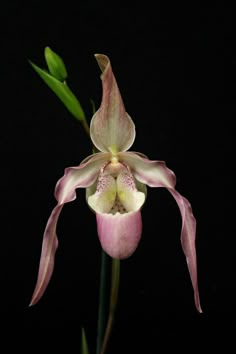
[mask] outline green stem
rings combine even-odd
[[[89,354],[89,351],[86,337],[84,328],[82,328],[81,344],[81,354]]]
[[[120,260],[118,259],[112,259],[112,271],[111,286],[110,303],[109,314],[106,328],[101,349],[100,354],[105,354],[113,326],[114,320],[115,311],[117,306],[120,278]]]
[[[86,118],[85,119],[80,121],[80,122],[82,125],[86,133],[89,137],[90,139],[90,129],[88,124]]]
[[[97,333],[97,340],[96,353],[99,354],[101,349],[103,338],[104,336],[106,320],[107,316],[108,298],[109,275],[108,273],[110,261],[110,258],[102,249],[101,254],[101,258],[100,279],[99,300],[98,318]]]
[[[91,140],[90,132],[90,128],[87,122],[86,118],[83,120],[79,121],[82,125],[86,133]],[[97,149],[93,143],[92,144],[92,149],[93,153],[96,153],[100,151]]]

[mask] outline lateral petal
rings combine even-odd
[[[174,189],[175,183],[175,176],[173,172],[167,168],[163,161],[151,161],[145,158],[143,158],[131,152],[119,153],[119,159],[127,164],[136,178],[141,182],[146,184],[151,187],[166,187],[175,199],[179,207],[182,219],[181,240],[181,244],[185,255],[190,276],[194,292],[195,305],[198,311],[202,312],[200,304],[197,275],[197,261],[195,244],[196,232],[196,221],[193,215],[191,206],[188,200],[182,196]]]
[[[174,189],[167,188],[175,199],[179,207],[182,218],[181,243],[183,251],[185,255],[190,276],[192,284],[194,291],[194,297],[195,305],[197,309],[201,314],[202,311],[200,301],[198,286],[197,267],[197,262],[195,242],[196,234],[196,220],[193,214],[191,205],[188,200],[181,195]]]
[[[57,182],[55,190],[55,197],[59,204],[74,200],[77,197],[75,192],[76,188],[86,188],[94,183],[98,175],[99,171],[106,163],[107,159],[110,155],[103,153],[93,154],[90,159],[83,163],[78,166],[65,168],[64,176]]]
[[[136,153],[132,152],[123,152],[118,154],[119,160],[120,161],[128,165],[132,173],[137,180],[152,187],[163,187],[163,186],[171,188],[175,186],[176,182],[175,174],[170,169],[166,167],[165,161],[152,161],[146,158],[142,157]]]
[[[76,198],[75,188],[80,188],[87,187],[93,184],[97,177],[99,170],[104,163],[105,156],[100,155],[95,156],[85,163],[78,166],[65,169],[65,174],[57,183],[55,190],[55,196],[58,202],[58,203],[52,211],[47,223],[43,237],[43,241],[38,275],[36,286],[32,297],[30,305],[36,304],[42,296],[46,289],[53,272],[55,253],[58,246],[58,241],[56,233],[57,222],[64,203],[68,203]]]
[[[44,234],[41,255],[37,283],[29,306],[36,304],[42,296],[45,291],[53,272],[54,266],[55,253],[57,249],[58,245],[58,240],[56,234],[56,227],[59,216],[62,209],[63,205],[57,205],[53,210],[48,220]]]

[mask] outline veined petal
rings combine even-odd
[[[57,249],[58,245],[58,240],[56,234],[56,227],[59,216],[62,209],[63,205],[57,205],[53,210],[47,223],[43,238],[43,241],[40,262],[37,283],[29,306],[36,304],[42,296],[45,291],[48,284],[52,275],[54,267],[54,263],[55,253]]]
[[[117,180],[117,192],[119,199],[124,207],[128,212],[131,211],[135,211],[139,210],[144,203],[145,199],[145,194],[141,192],[137,191],[137,189],[135,185],[135,182],[132,176],[132,175],[126,173],[122,173],[118,175]]]
[[[200,304],[197,275],[197,264],[195,243],[196,233],[196,221],[193,215],[191,206],[187,199],[182,196],[174,189],[175,183],[175,176],[173,172],[167,168],[164,162],[156,161],[152,161],[139,157],[132,153],[126,152],[119,155],[119,160],[122,160],[129,165],[135,177],[141,182],[146,184],[151,187],[166,187],[175,199],[179,207],[182,219],[181,242],[184,254],[185,254],[189,272],[194,292],[195,305],[198,311],[202,312]]]
[[[37,282],[30,305],[36,304],[42,296],[50,280],[53,271],[55,254],[58,244],[56,230],[58,219],[64,203],[70,202],[76,198],[75,188],[80,188],[87,187],[94,183],[101,167],[104,163],[105,156],[100,155],[95,156],[85,163],[77,167],[70,167],[65,170],[65,174],[58,182],[55,189],[55,196],[58,202],[56,206],[53,210],[49,218],[44,232],[42,248],[39,269]]]
[[[100,151],[116,153],[119,151],[127,151],[133,143],[135,138],[135,126],[130,116],[126,112],[118,86],[114,75],[112,69],[109,58],[106,56],[98,53],[95,57],[102,72],[101,76],[103,92],[101,105],[99,109],[94,115],[91,121],[90,130],[91,139],[93,143]]]
[[[152,161],[146,158],[144,158],[132,152],[123,152],[118,154],[119,161],[123,162],[129,166],[133,175],[134,175],[137,180],[152,187],[163,187],[163,186],[172,188],[175,186],[176,180],[174,173],[166,167],[165,161]]]
[[[132,255],[137,247],[141,237],[142,227],[141,211],[137,211],[135,212],[130,212],[122,214],[118,213],[114,214],[96,213],[98,234],[101,244],[101,245],[105,252],[113,258],[119,259],[123,259],[128,257]]]
[[[173,195],[179,207],[182,218],[181,243],[183,251],[185,255],[192,284],[194,291],[194,295],[195,305],[197,309],[201,314],[202,311],[200,301],[198,286],[197,271],[197,262],[195,242],[196,234],[196,220],[193,215],[191,206],[188,200],[182,196],[174,189],[168,188],[169,192]]]
[[[65,169],[65,173],[63,177],[58,181],[55,190],[55,197],[59,204],[74,200],[76,197],[76,191],[75,193],[76,188],[85,188],[91,186],[95,181],[101,168],[106,162],[109,154],[102,153],[98,153],[91,157],[90,159],[76,167],[69,167]]]

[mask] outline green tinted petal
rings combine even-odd
[[[93,195],[89,196],[88,195],[88,200],[87,200],[89,205],[95,212],[104,213],[109,213],[115,201],[116,197],[116,183],[114,178],[110,175],[100,175],[96,186],[96,191]]]
[[[110,152],[115,155],[118,152],[128,150],[133,143],[135,138],[135,126],[131,118],[126,112],[122,98],[113,72],[109,58],[107,56],[100,54],[96,54],[95,57],[102,72],[101,76],[103,92],[101,106],[93,116],[90,125],[90,129],[91,139],[98,150],[104,152]]]
[[[145,194],[137,190],[136,187],[134,179],[132,175],[127,173],[122,173],[118,175],[117,180],[117,193],[119,197],[119,199],[121,203],[127,211],[127,212],[139,210],[144,203],[145,201]]]

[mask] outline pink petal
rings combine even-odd
[[[152,187],[163,187],[163,186],[171,188],[175,186],[176,180],[174,173],[166,167],[165,161],[152,161],[146,158],[141,157],[141,155],[133,152],[123,152],[118,154],[119,161],[123,162],[129,166],[133,174],[137,180]]]
[[[56,234],[56,225],[63,205],[57,205],[53,210],[47,224],[44,234],[41,255],[37,283],[29,306],[36,304],[42,296],[49,282],[53,272],[54,264],[55,253],[58,246],[58,240]]]
[[[90,130],[91,138],[94,144],[99,150],[104,152],[109,151],[113,153],[120,151],[125,151],[129,149],[135,138],[135,127],[133,122],[129,115],[126,112],[115,77],[113,73],[109,58],[107,56],[97,53],[96,58],[102,72],[101,79],[102,79],[103,93],[101,105],[98,111],[94,115],[91,121]]]
[[[76,198],[75,188],[85,188],[92,185],[95,181],[98,175],[98,173],[102,166],[104,166],[109,158],[110,154],[102,153],[97,154],[91,155],[92,157],[90,159],[76,167],[70,167],[65,169],[65,173],[63,177],[58,181],[55,190],[55,197],[59,204],[69,202]]]
[[[151,161],[136,155],[131,152],[119,153],[119,159],[128,165],[137,180],[151,187],[166,187],[175,199],[179,207],[181,213],[182,219],[181,242],[184,253],[185,254],[192,284],[194,291],[195,304],[198,311],[202,312],[200,304],[197,276],[197,264],[195,243],[196,231],[196,221],[193,215],[191,206],[187,199],[182,196],[174,189],[175,183],[175,176],[173,172],[167,168],[164,162],[160,161]]]
[[[55,196],[58,202],[56,206],[53,210],[49,218],[44,232],[42,248],[39,269],[37,282],[31,301],[30,305],[36,304],[42,296],[50,280],[53,271],[55,254],[58,244],[56,230],[58,219],[64,203],[70,202],[76,198],[75,188],[80,188],[87,187],[94,183],[101,167],[104,163],[106,159],[106,154],[98,154],[93,156],[90,160],[80,166],[67,168],[64,175],[58,182],[55,189]]]
[[[140,210],[135,212],[130,212],[122,214],[118,213],[114,214],[96,214],[97,222],[98,235],[103,249],[110,257],[119,259],[123,259],[128,257],[132,255],[137,247],[141,237],[142,227],[142,222]]]
[[[196,220],[193,215],[191,206],[188,200],[182,196],[174,189],[168,188],[169,192],[173,195],[179,207],[181,213],[182,219],[181,242],[182,246],[186,259],[194,292],[194,296],[195,304],[197,309],[200,313],[202,312],[199,295],[197,273],[197,262],[195,242],[196,234]]]

